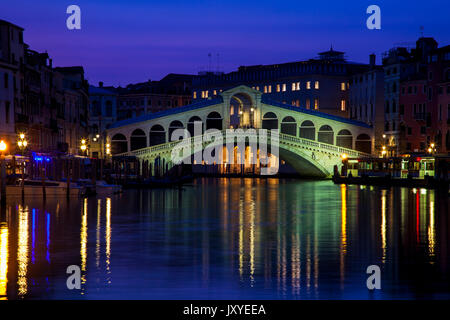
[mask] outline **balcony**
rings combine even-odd
[[[415,113],[414,115],[414,119],[420,121],[425,121],[427,118],[427,114],[425,113]]]

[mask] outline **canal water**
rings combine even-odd
[[[122,194],[109,197],[74,200],[57,199],[17,201],[9,199],[1,213],[0,236],[0,299],[403,299],[450,298],[450,277],[449,196],[431,190],[399,188],[385,190],[375,187],[335,185],[330,181],[313,181],[288,179],[202,178],[180,189],[127,190]],[[366,268],[375,264],[381,268],[381,290],[368,291]],[[79,266],[81,273],[81,289],[69,290],[66,284],[67,268],[71,265]]]

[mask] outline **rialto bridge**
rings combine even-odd
[[[158,161],[168,168],[172,166],[172,151],[179,141],[171,141],[172,133],[178,129],[185,129],[190,133],[193,150],[205,149],[206,144],[199,137],[197,128],[201,125],[200,135],[206,136],[205,131],[211,129],[223,130],[230,128],[279,129],[279,158],[292,166],[296,171],[305,176],[328,177],[333,173],[334,165],[341,166],[341,156],[345,154],[352,157],[366,156],[373,152],[373,128],[364,123],[312,110],[271,101],[260,92],[245,86],[239,86],[223,92],[216,98],[212,98],[189,105],[139,117],[116,122],[107,132],[107,141],[111,146],[112,155],[124,155],[135,156],[140,160],[148,160],[150,164]]]

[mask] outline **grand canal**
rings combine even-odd
[[[450,298],[450,277],[449,196],[431,190],[398,188],[385,190],[374,187],[335,185],[330,181],[316,181],[285,179],[202,178],[180,189],[128,190],[121,194],[103,198],[72,199],[69,203],[64,199],[34,199],[23,202],[9,199],[1,214],[0,237],[0,299],[395,299]],[[366,286],[366,267],[377,264],[381,269],[381,290],[369,291]],[[81,289],[68,290],[66,268],[75,264],[81,268]]]

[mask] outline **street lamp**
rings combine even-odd
[[[23,152],[26,147],[27,147],[28,143],[26,139],[26,137],[24,133],[20,133],[19,135],[19,139],[17,143],[21,151],[21,155],[23,156]]]
[[[1,140],[0,143],[0,151],[1,155],[3,155],[3,151],[4,153],[7,149],[7,144],[3,141],[5,140]]]
[[[82,139],[81,141],[81,145],[80,148],[83,154],[86,152],[87,154],[87,150],[86,139]]]
[[[106,154],[109,155],[111,154],[110,144],[108,144],[110,143],[106,144]]]

